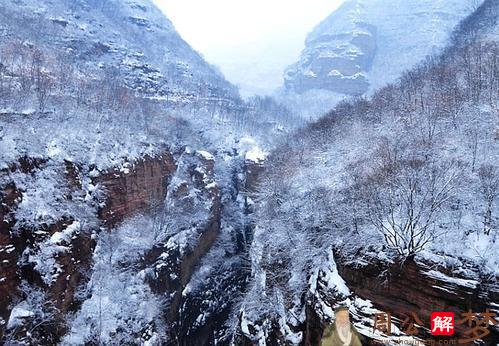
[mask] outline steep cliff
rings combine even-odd
[[[353,293],[373,303],[375,307],[381,311],[389,313],[395,318],[399,319],[402,329],[408,327],[402,323],[415,312],[422,323],[420,337],[430,337],[430,314],[435,311],[453,311],[458,321],[463,318],[462,314],[471,310],[476,313],[483,313],[488,310],[492,312],[496,311],[499,298],[499,286],[496,280],[481,273],[482,269],[474,264],[456,261],[454,270],[442,266],[444,259],[440,262],[421,259],[411,259],[404,263],[397,263],[388,266],[382,263],[370,263],[366,265],[339,260],[338,265],[339,273]],[[464,340],[469,339],[469,326],[465,324],[456,324],[454,338]],[[499,340],[499,330],[493,327],[489,329],[491,334],[484,339],[484,345],[495,345]],[[367,327],[372,328],[371,322]]]
[[[87,343],[140,343],[163,344],[193,338],[203,341],[208,334],[222,334],[225,341],[231,339],[226,323],[246,282],[247,268],[242,265],[251,233],[248,217],[250,207],[244,191],[245,171],[244,154],[262,141],[269,143],[274,139],[266,135],[284,131],[290,123],[285,110],[269,98],[255,98],[247,103],[241,100],[235,87],[229,83],[179,36],[168,19],[149,1],[82,1],[7,1],[0,4],[0,183],[1,192],[0,267],[0,339],[6,343],[82,344]],[[211,281],[202,288],[211,294],[209,308],[197,304],[198,295],[187,296],[188,290],[197,286],[190,278],[208,275]],[[232,263],[230,273],[222,270],[227,263]],[[231,290],[223,301],[216,298]],[[209,311],[210,317],[203,320],[200,316]]]
[[[150,97],[160,97],[174,104],[183,104],[202,101],[208,103],[210,98],[218,97],[229,105],[235,105],[239,100],[236,88],[229,83],[179,36],[172,24],[150,0],[129,1],[113,1],[90,0],[66,1],[24,1],[20,2],[8,0],[0,4],[1,31],[4,41],[15,39],[28,40],[33,44],[49,47],[55,57],[58,52],[70,53],[65,61],[73,66],[64,72],[69,72],[75,68],[82,68],[86,72],[79,77],[85,79],[85,74],[98,74],[108,69],[114,78],[123,79],[130,88]]]
[[[317,344],[324,323],[333,319],[336,305],[349,304],[356,325],[368,338],[381,339],[371,331],[374,312],[392,312],[397,327],[408,310],[418,310],[426,323],[430,310],[497,310],[497,227],[498,127],[497,0],[486,0],[463,30],[473,32],[441,55],[404,74],[401,80],[374,93],[372,98],[343,102],[326,117],[287,138],[262,165],[267,154],[255,137],[272,143],[275,133],[285,133],[286,110],[267,97],[242,102],[235,89],[180,38],[169,21],[148,1],[7,1],[0,5],[0,95],[0,342],[11,344],[144,344],[148,345]],[[391,69],[380,77],[388,62],[409,67],[429,52],[428,39],[441,48],[453,23],[467,12],[468,2],[358,1],[349,2],[311,34],[309,56],[289,71],[289,88],[304,95],[316,88],[315,82],[326,85],[326,93],[341,91],[355,96],[393,79],[401,70]],[[492,327],[486,344],[497,342],[497,327]],[[420,327],[421,338],[429,331]]]
[[[464,1],[372,1],[354,0],[345,2],[338,9],[325,19],[308,35],[300,60],[284,72],[284,89],[279,95],[291,105],[295,103],[303,104],[305,116],[320,116],[345,96],[357,96],[366,94],[396,80],[403,72],[424,60],[427,55],[436,54],[445,47],[455,26],[478,7],[479,2],[470,0]],[[323,103],[320,107],[314,103]]]
[[[163,317],[172,325],[177,322],[183,290],[188,283],[196,267],[217,238],[220,231],[220,197],[217,184],[214,180],[214,159],[209,153],[186,150],[174,156],[168,152],[125,164],[120,170],[114,169],[102,172],[78,163],[65,163],[66,180],[57,182],[67,187],[66,194],[56,203],[67,212],[51,222],[23,227],[16,218],[16,213],[22,214],[23,204],[34,191],[25,187],[15,188],[12,170],[2,172],[1,181],[5,184],[2,196],[2,242],[1,247],[2,335],[7,328],[9,340],[29,341],[36,339],[55,344],[68,332],[67,343],[82,342],[87,334],[77,328],[78,318],[88,312],[95,321],[97,312],[89,309],[97,294],[103,294],[95,286],[96,275],[100,274],[99,267],[99,254],[118,257],[116,250],[120,245],[121,224],[142,214],[151,218],[142,233],[127,235],[143,241],[148,238],[150,242],[143,250],[143,256],[134,259],[134,266],[142,268],[142,285],[148,285],[158,297],[168,297]],[[34,166],[28,171],[21,172],[18,167],[19,174],[38,175],[48,166]],[[67,313],[76,313],[75,327],[67,324]],[[103,242],[106,237],[113,237],[112,249],[106,248]],[[124,261],[120,259],[114,266],[121,269]],[[187,223],[183,226],[179,216],[184,215]],[[86,298],[82,291],[95,292]],[[38,295],[38,299],[28,295],[28,291]],[[76,204],[72,210],[66,207],[71,203]],[[114,301],[119,305],[126,301]],[[18,181],[26,180],[15,176]],[[166,332],[154,330],[158,334]],[[174,226],[167,218],[175,222]]]
[[[114,226],[133,215],[139,211],[145,211],[153,205],[162,202],[166,197],[168,185],[177,167],[173,155],[167,151],[155,157],[147,157],[135,163],[127,163],[119,169],[116,168],[98,175],[93,180],[93,184],[99,184],[106,191],[107,201],[104,207],[99,210],[100,218],[105,221],[108,226]]]

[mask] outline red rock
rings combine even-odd
[[[162,200],[166,197],[167,187],[172,174],[177,169],[172,154],[166,153],[162,155],[154,158],[148,157],[133,164],[128,172],[113,170],[108,171],[94,179],[94,183],[99,183],[103,185],[106,191],[107,197],[106,206],[99,211],[99,217],[110,227],[115,226],[117,224],[139,212],[145,211],[153,202]]]

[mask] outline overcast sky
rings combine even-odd
[[[240,87],[244,96],[253,93],[267,94],[273,91],[282,84],[282,73],[286,66],[296,62],[303,47],[306,35],[323,19],[336,9],[343,0],[308,0],[304,1],[284,0],[154,0],[172,22],[181,36],[210,62],[218,66],[229,80]]]

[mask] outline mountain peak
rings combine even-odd
[[[412,67],[430,54],[436,53],[447,44],[450,33],[457,23],[473,11],[478,4],[473,0],[430,1],[372,0],[374,1],[352,0],[346,2],[319,24],[308,36],[300,60],[285,71],[285,89],[301,94],[312,89],[320,89],[348,95],[361,95],[395,80],[405,70]]]

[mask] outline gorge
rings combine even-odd
[[[499,313],[499,167],[499,1],[457,2],[348,1],[316,28],[308,39],[301,60],[286,72],[284,89],[320,103],[310,90],[326,90],[325,110],[308,123],[297,108],[309,106],[290,95],[241,99],[236,88],[184,41],[167,18],[148,0],[7,1],[0,6],[0,344],[18,345],[319,345],[324,326],[334,320],[334,308],[347,305],[355,326],[368,342],[391,345],[432,339],[429,321],[432,311],[454,311],[457,320],[466,311]],[[423,39],[404,41],[404,32],[412,30],[398,17],[422,19],[412,27],[438,21],[410,33],[436,35],[434,46]],[[487,335],[460,344],[498,345],[499,325],[489,322]],[[374,330],[374,317],[381,312],[392,315],[392,334]],[[465,323],[456,325],[454,338],[464,340],[471,335]],[[417,314],[416,336],[405,332],[411,313]],[[389,33],[405,46],[386,44]],[[353,96],[341,101],[329,92]],[[392,55],[395,67],[390,68],[385,56]],[[390,7],[385,18],[375,16]],[[352,45],[362,50],[351,56]]]

